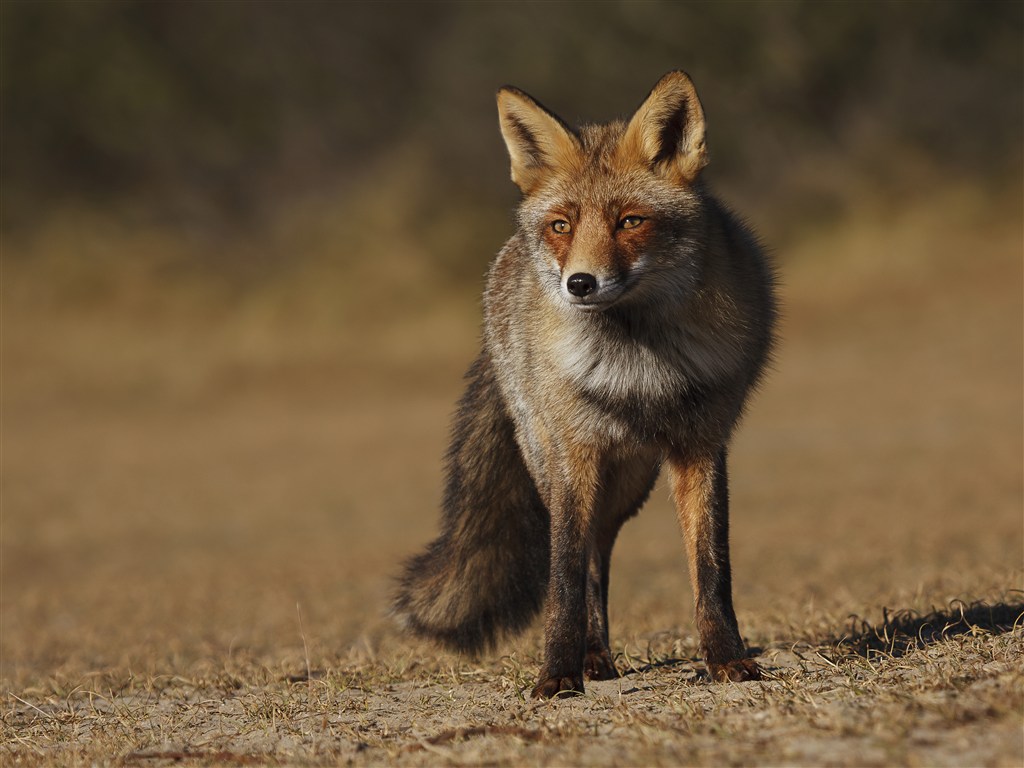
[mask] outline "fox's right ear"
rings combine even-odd
[[[566,124],[527,94],[511,86],[504,86],[496,93],[501,132],[511,159],[511,178],[524,194],[529,193],[546,173],[555,168],[573,164],[580,157],[579,140]]]

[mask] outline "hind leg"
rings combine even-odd
[[[604,481],[606,503],[598,520],[589,552],[586,600],[587,617],[586,650],[584,669],[587,680],[613,680],[619,676],[610,649],[608,611],[608,595],[612,549],[622,524],[637,513],[649,494],[657,477],[658,467],[656,458],[647,456],[624,464],[620,462],[609,467]]]
[[[617,678],[618,674],[609,648],[607,602],[608,575],[611,551],[611,544],[601,547],[596,541],[591,547],[588,569],[588,578],[586,598],[587,619],[586,652],[584,663],[584,673],[588,680],[605,680]]]

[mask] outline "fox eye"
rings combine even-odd
[[[619,227],[622,229],[632,229],[637,227],[645,221],[643,217],[632,215],[623,218],[619,223]]]
[[[557,233],[564,234],[571,232],[572,228],[569,222],[561,219],[553,221],[551,225],[553,230]]]

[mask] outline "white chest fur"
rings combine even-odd
[[[668,323],[657,330],[633,331],[610,327],[598,318],[580,317],[581,322],[567,321],[557,335],[551,347],[556,367],[573,383],[597,394],[608,397],[630,397],[661,398],[684,391],[693,382],[711,383],[736,370],[739,351],[726,339],[716,338]]]

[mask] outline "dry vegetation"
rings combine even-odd
[[[84,306],[50,295],[62,261],[5,259],[3,337],[3,546],[0,760],[8,765],[329,764],[579,764],[1020,765],[1024,759],[1024,598],[1022,578],[1022,264],[1019,190],[1000,203],[968,187],[891,209],[851,210],[837,225],[799,239],[783,254],[787,316],[777,366],[741,431],[733,458],[735,592],[741,628],[770,673],[766,682],[710,684],[698,660],[681,542],[663,490],[622,534],[611,582],[612,643],[623,678],[591,685],[582,699],[537,703],[524,698],[540,663],[537,629],[478,661],[445,654],[400,636],[383,614],[395,565],[434,533],[447,419],[476,340],[475,296],[395,308],[386,269],[364,277],[365,295],[331,282],[350,298],[339,314],[289,313],[289,302],[235,300],[221,310],[211,298],[156,290],[150,275],[124,285],[108,306]],[[138,246],[110,235],[103,248]]]

